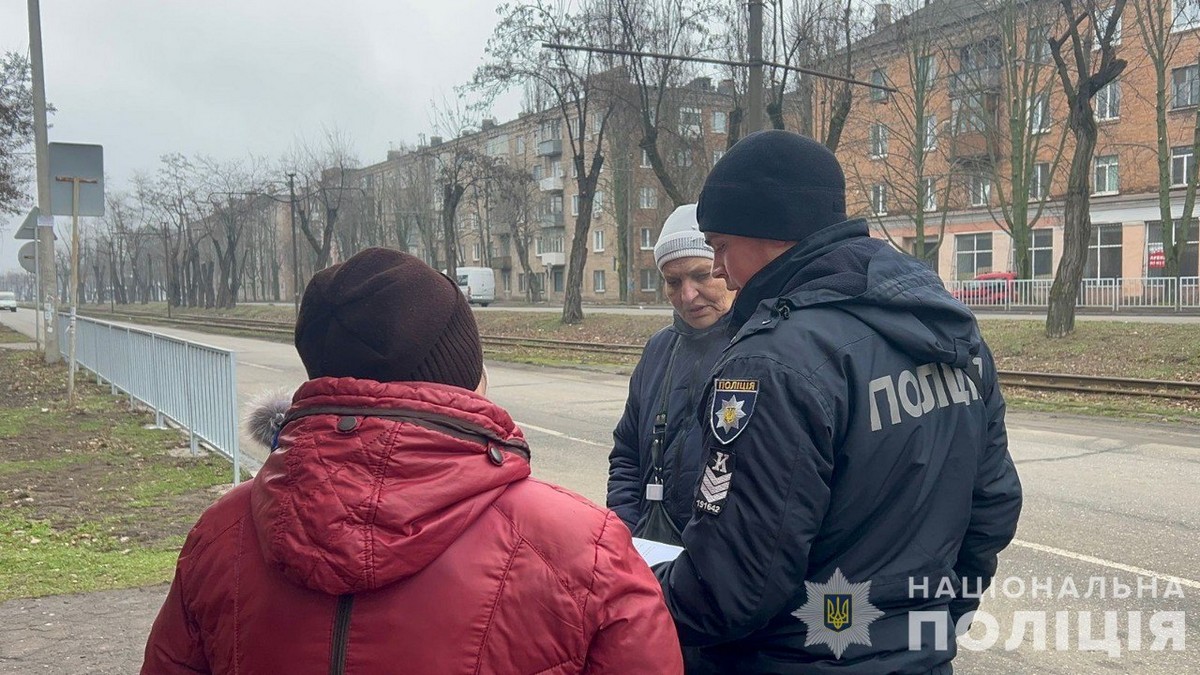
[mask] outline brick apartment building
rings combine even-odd
[[[874,33],[854,46],[857,77],[898,87],[900,95],[858,88],[838,155],[846,169],[851,210],[870,219],[877,235],[912,253],[917,253],[918,228],[922,228],[930,262],[946,280],[968,280],[981,273],[1015,270],[1014,241],[1005,224],[1016,195],[1026,194],[1012,179],[1013,133],[1009,113],[1014,105],[1023,105],[1027,132],[1018,138],[1029,155],[1027,222],[1034,222],[1029,246],[1032,278],[1052,278],[1063,250],[1062,201],[1069,173],[1072,142],[1065,130],[1066,100],[1045,37],[1063,34],[1058,2],[998,3],[981,0],[935,0],[893,21],[891,5],[877,5]],[[1133,280],[1162,275],[1155,90],[1155,72],[1138,29],[1135,3],[1126,5],[1116,54],[1129,65],[1094,101],[1100,134],[1092,168],[1091,218],[1094,225],[1084,279]],[[1186,181],[1194,180],[1196,161],[1191,148],[1200,100],[1200,35],[1200,4],[1175,2],[1168,38],[1176,45],[1167,69],[1167,117],[1172,186],[1168,196],[1176,219],[1183,205]],[[1193,226],[1181,262],[1181,276],[1197,277],[1197,228]],[[1010,23],[1001,15],[1005,6],[1017,8]],[[1015,54],[1019,62],[1014,69],[1004,65]]]
[[[513,186],[502,186],[483,172],[463,181],[466,189],[455,213],[458,265],[492,267],[496,272],[498,299],[523,299],[534,280],[544,300],[555,304],[564,300],[568,260],[580,205],[568,127],[556,107],[498,124],[491,119],[451,140],[433,137],[413,150],[389,152],[387,160],[359,170],[359,181],[386,227],[407,229],[409,250],[431,262],[444,265],[440,232],[443,174],[462,159],[464,173],[487,161],[528,173],[529,208],[516,209],[508,198]],[[593,205],[582,291],[585,302],[660,302],[660,277],[651,254],[663,221],[674,208],[640,146],[639,109],[628,103],[618,103],[610,117],[602,137],[604,160]],[[659,151],[673,179],[688,199],[695,201],[705,175],[727,146],[731,100],[728,81],[715,88],[709,78],[699,78],[671,92],[660,127]],[[591,118],[586,135],[587,163],[599,138],[599,117]],[[414,222],[422,218],[439,222],[435,236],[422,237]],[[523,237],[528,248],[529,274],[522,267],[518,248]]]

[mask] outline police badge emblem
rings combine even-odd
[[[753,412],[759,389],[758,380],[717,379],[714,384],[710,424],[713,434],[721,444],[728,445],[745,429]]]
[[[871,581],[851,584],[838,568],[825,584],[806,581],[807,602],[791,614],[805,623],[808,631],[804,646],[824,644],[830,648],[836,658],[840,659],[848,647],[853,644],[871,646],[869,625],[884,614],[869,601]]]

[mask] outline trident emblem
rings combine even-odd
[[[850,627],[852,620],[852,595],[846,594],[825,595],[825,609],[824,626],[836,632],[840,632]]]

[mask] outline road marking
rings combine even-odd
[[[1183,586],[1195,589],[1200,589],[1200,581],[1187,579],[1117,562],[1030,542],[1015,539],[1011,541],[1013,545],[1105,567],[1127,572],[1141,576],[1157,578],[1170,582],[1175,582]]]
[[[599,443],[589,440],[571,436],[558,431],[521,422],[513,420],[520,428],[532,430],[540,433],[576,442],[603,448],[611,448],[608,444]]]
[[[276,372],[287,372],[283,369],[243,361],[239,361],[237,365],[242,365],[271,371]]]

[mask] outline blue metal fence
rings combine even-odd
[[[77,364],[94,373],[98,382],[110,382],[114,393],[125,392],[132,402],[138,402],[154,410],[158,427],[168,419],[188,432],[193,455],[201,442],[233,463],[234,483],[239,483],[242,459],[239,448],[238,411],[236,380],[236,360],[234,352],[145,330],[89,318],[77,317]],[[68,338],[69,316],[58,315],[59,334]],[[69,339],[58,341],[64,357],[68,357]]]

